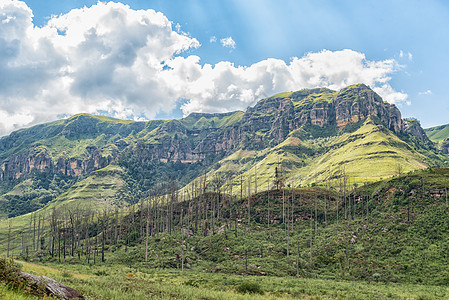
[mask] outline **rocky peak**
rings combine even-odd
[[[369,116],[376,116],[390,129],[396,133],[403,132],[404,126],[400,112],[395,105],[383,101],[381,97],[370,88],[364,84],[359,84],[347,87],[339,91],[334,91],[326,88],[308,89],[287,93],[282,93],[259,101],[255,106],[248,109],[242,120],[248,128],[270,131],[273,138],[282,139],[291,131],[303,125],[315,125],[320,127],[335,126],[339,129],[344,128],[347,124],[352,124],[364,119]]]
[[[423,142],[429,142],[430,144],[430,141],[424,130],[421,126],[419,120],[412,118],[407,118],[403,120],[404,122],[404,131],[410,133],[414,136],[419,140]]]

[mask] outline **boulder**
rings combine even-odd
[[[83,295],[74,289],[66,286],[49,277],[45,276],[39,276],[23,272],[20,272],[20,276],[26,280],[35,283],[39,286],[43,286],[44,289],[47,295],[56,297],[62,299],[85,299]]]

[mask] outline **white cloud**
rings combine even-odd
[[[394,60],[374,61],[367,61],[364,54],[351,50],[334,51],[324,50],[317,53],[310,53],[301,58],[294,58],[288,63],[278,59],[270,59],[264,60],[247,67],[237,66],[228,62],[221,62],[213,67],[207,64],[202,67],[197,65],[196,71],[200,76],[190,81],[185,92],[186,96],[190,100],[181,107],[185,115],[195,111],[208,112],[218,111],[222,112],[245,108],[249,105],[253,105],[259,99],[279,92],[296,90],[304,88],[326,87],[337,90],[355,83],[364,83],[370,86],[387,101],[393,103],[401,103],[407,99],[407,94],[395,91],[388,83],[392,72],[400,68]]]
[[[399,56],[400,58],[404,58],[404,57],[408,58],[409,61],[412,61],[413,60],[413,56],[412,53],[408,52],[409,51],[405,52],[402,50],[400,50]]]
[[[235,49],[236,45],[235,41],[231,38],[233,37],[225,37],[227,38],[222,38],[220,41],[223,47],[225,47]]]
[[[217,37],[215,36],[211,36],[209,41],[210,43],[214,43],[217,42]]]
[[[32,21],[32,12],[23,1],[0,0],[0,134],[6,134],[15,129],[55,119],[59,116],[85,112],[93,113],[106,112],[110,115],[122,118],[138,119],[143,117],[150,119],[162,111],[168,113],[176,107],[181,99],[189,99],[181,107],[185,115],[191,112],[221,112],[243,109],[260,99],[278,92],[324,86],[334,89],[339,89],[354,83],[364,83],[370,85],[388,101],[398,103],[407,99],[406,93],[395,91],[389,84],[391,74],[399,68],[395,60],[368,61],[364,54],[352,50],[332,51],[324,50],[317,53],[310,53],[300,58],[293,58],[288,62],[277,59],[267,59],[248,66],[236,66],[232,63],[223,61],[214,65],[200,64],[200,57],[192,55],[188,56],[179,54],[201,46],[198,41],[184,33],[161,13],[150,10],[132,10],[129,6],[118,3],[99,3],[91,7],[75,9],[64,15],[52,17],[46,25],[41,28],[35,27]],[[219,41],[227,47],[235,48],[235,43],[230,37]]]
[[[421,92],[417,93],[420,95],[432,95],[432,92],[429,88],[428,90]]]
[[[3,122],[0,133],[6,133],[18,127],[54,119],[61,114],[72,114],[85,111],[91,113],[106,111],[113,115],[130,118],[143,114],[149,118],[153,117],[160,111],[169,111],[175,108],[179,95],[161,77],[165,64],[183,51],[201,46],[197,40],[173,30],[171,22],[161,13],[150,10],[134,10],[120,3],[100,3],[88,8],[75,9],[64,15],[52,17],[46,26],[37,29],[32,22],[32,12],[24,2],[0,0],[0,108],[7,118],[15,118],[18,122]]]

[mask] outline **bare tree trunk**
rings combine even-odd
[[[39,251],[40,249],[40,233],[41,221],[41,217],[39,214],[38,221],[37,237],[37,245],[36,249],[37,247],[36,251]]]
[[[88,264],[90,263],[90,259],[89,238],[89,224],[90,214],[88,214],[86,218],[85,231],[85,254],[87,258],[87,262]]]
[[[254,174],[255,178],[255,194],[257,194],[257,187],[258,189],[257,180],[257,166],[255,166],[255,176]]]
[[[105,260],[104,253],[105,243],[105,239],[106,223],[105,225],[106,219],[106,212],[103,213],[102,226],[102,247],[101,260],[104,264]]]
[[[290,228],[289,224],[290,214],[290,205],[288,205],[287,208],[287,212],[286,225],[287,229],[286,233],[287,249],[287,257],[289,257],[289,238],[290,234],[289,230]]]
[[[313,214],[311,210],[310,219],[310,266],[313,267]]]
[[[36,213],[34,213],[33,216],[33,251],[36,251]]]
[[[268,210],[268,214],[267,219],[268,229],[270,237],[270,241],[271,239],[270,222],[271,222],[270,217],[270,196],[269,189],[267,190],[267,194]]]
[[[349,260],[349,237],[347,233],[345,235],[346,240],[345,251],[346,261],[348,271],[350,269]]]
[[[10,249],[11,232],[11,220],[9,221],[8,230],[8,234],[7,249],[7,257],[9,257]]]
[[[299,265],[300,251],[300,246],[299,248],[300,243],[300,239],[299,230],[298,230],[297,247],[296,265],[296,277],[300,277],[299,271],[300,269]]]
[[[448,209],[447,193],[447,181],[446,179],[446,184],[444,186],[444,194],[446,198],[446,209]]]
[[[317,197],[316,190],[315,193],[315,219],[314,217],[315,221],[315,236],[317,235],[318,231],[318,223],[317,208],[317,201],[318,203]]]
[[[149,233],[150,213],[150,206],[148,202],[147,207],[146,225],[146,233],[145,250],[145,263],[149,262],[148,261],[148,247]]]
[[[247,231],[249,230],[250,226],[251,211],[250,210],[250,200],[251,194],[250,189],[250,185],[251,181],[249,176],[248,184],[248,188],[247,203],[247,208],[248,206],[247,211],[248,216],[247,225]]]
[[[184,230],[182,221],[183,215],[183,209],[181,209],[181,242],[182,240],[181,247],[181,271],[183,271],[184,267]]]
[[[115,211],[115,220],[114,237],[114,243],[116,246],[117,248],[118,244],[118,209],[116,206]]]

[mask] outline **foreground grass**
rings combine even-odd
[[[317,299],[449,299],[449,288],[441,286],[432,286],[409,284],[393,284],[357,282],[287,277],[255,276],[247,276],[172,270],[161,270],[142,268],[138,269],[120,265],[106,265],[102,266],[49,264],[43,265],[22,262],[25,272],[50,276],[63,283],[76,289],[85,295],[87,299],[256,299],[283,299],[294,298]],[[242,283],[251,283],[259,288],[260,294],[243,294],[237,292]],[[7,299],[27,299],[18,294],[17,298],[4,298]],[[5,289],[0,289],[0,293],[10,293]]]
[[[29,295],[26,294],[20,291],[14,291],[10,289],[6,286],[5,285],[0,283],[0,299],[17,300],[26,300],[37,299],[37,297]]]

